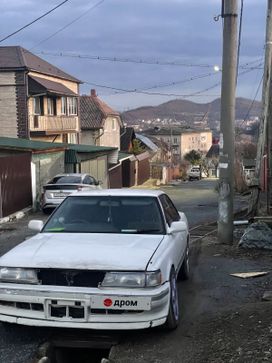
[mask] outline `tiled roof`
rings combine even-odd
[[[80,105],[81,129],[91,129],[102,128],[104,120],[108,116],[119,116],[119,113],[110,108],[110,107],[96,96],[90,96],[84,95],[80,97]]]
[[[129,151],[130,145],[132,141],[136,138],[135,133],[133,127],[126,127],[126,128],[121,130],[120,145],[121,152],[122,151]]]
[[[136,133],[136,138],[138,139],[146,146],[151,150],[155,152],[157,152],[159,148],[150,138],[140,134]]]
[[[219,144],[213,144],[210,148],[207,154],[206,155],[207,158],[214,158],[219,157]]]
[[[30,94],[40,94],[44,92],[47,93],[51,94],[64,95],[76,96],[78,95],[62,84],[57,82],[38,77],[30,76],[29,79],[29,90]]]
[[[34,71],[45,74],[73,81],[81,84],[81,81],[65,72],[25,49],[19,46],[4,46],[0,48],[0,70],[21,70],[25,69],[30,71]]]

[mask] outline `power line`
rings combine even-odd
[[[243,119],[242,123],[240,124],[240,128],[242,128],[246,121],[252,109],[255,102],[260,89],[261,85],[263,81],[263,76],[262,76],[258,85],[257,89],[255,93],[255,95],[250,105],[244,118]],[[236,136],[238,136],[237,134]]]
[[[62,52],[58,53],[39,51],[41,52],[34,52],[37,54],[42,54],[51,56],[62,57],[67,57],[83,59],[114,62],[127,63],[133,63],[140,64],[153,65],[176,66],[193,67],[197,67],[210,68],[214,66],[207,64],[188,64],[180,62],[169,61],[151,60],[150,61],[141,59],[131,58],[111,57],[102,56],[96,55],[88,55],[76,54],[64,53]]]
[[[0,38],[0,43],[4,41],[9,38],[18,33],[24,29],[28,27],[39,20],[43,18],[55,10],[63,5],[70,0],[65,0],[53,8],[37,18],[17,30],[1,39]]]
[[[203,94],[204,93],[221,85],[221,81],[216,83],[215,84],[204,89],[199,91],[194,92],[190,94],[183,94],[167,93],[153,92],[149,92],[144,90],[134,89],[126,89],[103,85],[92,82],[85,81],[84,83],[100,88],[108,89],[117,91],[121,91],[123,93],[136,93],[148,95],[162,96],[173,97],[182,97],[184,98],[198,96]],[[240,72],[238,76],[240,76],[248,73],[251,72],[257,68],[251,68],[253,69],[248,69],[244,71]]]
[[[100,1],[93,5],[83,13],[79,16],[75,18],[75,19],[68,23],[57,31],[52,34],[35,45],[32,48],[28,49],[31,50],[35,48],[41,44],[52,38],[59,33],[70,26],[71,25],[83,17],[89,12],[97,7],[102,4],[105,0],[100,0]]]
[[[37,54],[45,55],[57,57],[66,57],[90,60],[104,61],[118,63],[129,63],[149,65],[175,66],[191,67],[210,68],[214,68],[214,63],[213,65],[209,64],[200,64],[188,63],[173,61],[151,60],[131,58],[123,58],[114,56],[110,57],[97,55],[88,55],[71,53],[59,52],[52,52],[40,51],[34,53]],[[248,65],[259,62],[264,58],[257,58],[259,59],[245,63],[239,67],[246,69]],[[35,47],[31,48],[32,49]]]
[[[153,89],[167,87],[185,83],[200,79],[212,76],[215,76],[216,74],[214,71],[213,73],[203,74],[195,76],[185,79],[178,81],[163,83],[149,87],[143,88],[142,87],[141,91],[147,91]],[[122,94],[126,92],[114,92],[112,95]],[[137,89],[133,90],[136,91],[137,91]]]
[[[240,18],[239,27],[238,45],[237,56],[237,63],[236,78],[236,82],[237,84],[238,71],[239,67],[240,55],[241,42],[242,28],[243,11],[243,0],[241,0]]]

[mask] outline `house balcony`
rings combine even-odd
[[[42,115],[44,116],[36,115],[29,115],[30,129],[30,133],[41,133],[47,135],[56,133],[79,132],[80,127],[79,126],[79,120],[78,116],[66,116],[64,115],[60,116]]]

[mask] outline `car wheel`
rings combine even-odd
[[[168,314],[167,319],[164,326],[167,330],[172,330],[176,329],[179,323],[179,311],[178,292],[176,274],[174,270],[174,268],[172,268],[170,275],[169,282],[170,280],[170,295],[169,310]]]
[[[181,280],[187,280],[189,278],[190,270],[189,252],[189,244],[188,242],[186,249],[184,259],[178,275],[178,278]]]

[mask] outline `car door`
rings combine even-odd
[[[187,231],[182,231],[184,232],[177,232],[172,234],[171,237],[173,244],[173,253],[175,264],[175,266],[180,267],[181,263],[182,265],[183,258],[185,254],[187,242]],[[171,226],[172,222],[181,220],[180,219],[180,215],[170,198],[165,194],[164,194],[160,196],[160,200],[163,208],[166,220],[167,223],[169,227]]]

